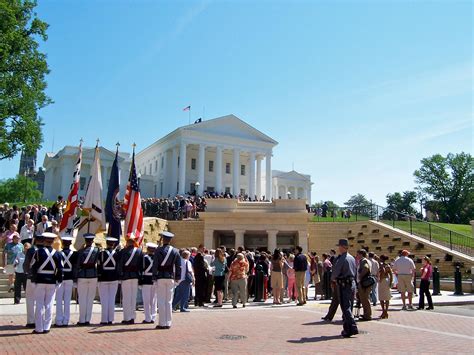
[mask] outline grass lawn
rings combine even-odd
[[[49,201],[45,200],[43,201],[33,201],[21,202],[17,202],[9,203],[10,207],[14,206],[12,205],[17,205],[19,208],[24,207],[30,205],[41,205],[49,207],[51,207],[55,201]]]
[[[433,223],[440,226],[454,231],[465,235],[472,236],[472,226],[470,225],[459,224],[439,223]]]
[[[350,219],[344,218],[343,218],[339,215],[336,217],[325,217],[313,216],[312,221],[315,222],[347,222],[366,221],[370,219],[366,216],[358,215],[356,220],[356,215],[352,215]]]

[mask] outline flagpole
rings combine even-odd
[[[191,106],[189,107],[188,116],[188,124],[190,124],[191,118]]]
[[[90,233],[91,214],[91,211],[89,211],[88,218],[87,233]],[[97,151],[99,146],[99,142],[100,142],[99,138],[97,138],[96,143],[95,152],[94,161],[95,163],[95,158],[97,154]]]

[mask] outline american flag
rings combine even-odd
[[[186,107],[182,109],[184,110],[182,111],[190,111],[191,110],[191,106],[190,105]]]
[[[124,201],[125,223],[125,238],[127,239],[133,234],[136,238],[137,245],[141,245],[143,238],[143,212],[141,204],[141,199],[135,164],[135,152],[133,151],[131,168],[130,171],[130,175],[126,190]]]
[[[66,232],[71,233],[74,228],[74,220],[76,217],[76,213],[78,205],[78,195],[80,180],[80,174],[82,158],[82,139],[79,148],[79,152],[73,177],[73,181],[70,192],[68,196],[66,209],[64,211],[60,226],[60,232],[66,230]]]

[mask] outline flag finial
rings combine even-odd
[[[117,153],[118,152],[120,145],[120,144],[118,141],[116,144]]]
[[[96,148],[100,147],[99,146],[99,142],[100,142],[99,138],[97,138],[96,143]]]
[[[83,142],[84,141],[82,137],[81,136],[80,142],[80,146],[82,146]]]
[[[133,150],[134,152],[135,150],[136,144],[134,143],[132,144]]]

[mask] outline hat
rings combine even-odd
[[[409,251],[405,249],[406,250],[402,250],[401,254],[404,256],[407,256],[411,253]]]
[[[56,234],[48,232],[43,232],[41,236],[47,239],[54,239],[58,236]]]
[[[84,239],[93,239],[97,236],[95,234],[91,233],[87,233],[83,235]]]
[[[118,242],[118,239],[116,238],[110,237],[106,237],[106,242]]]
[[[173,238],[174,236],[174,234],[170,232],[166,231],[164,231],[160,233],[160,236],[168,238]]]
[[[154,243],[148,242],[147,244],[146,242],[146,247],[151,249],[155,249],[159,246],[158,245]]]
[[[72,241],[73,239],[73,237],[69,235],[66,235],[60,238],[62,239],[60,240],[65,241]]]
[[[346,239],[339,239],[339,241],[337,245],[335,246],[339,246],[348,247],[349,245],[348,240]]]

